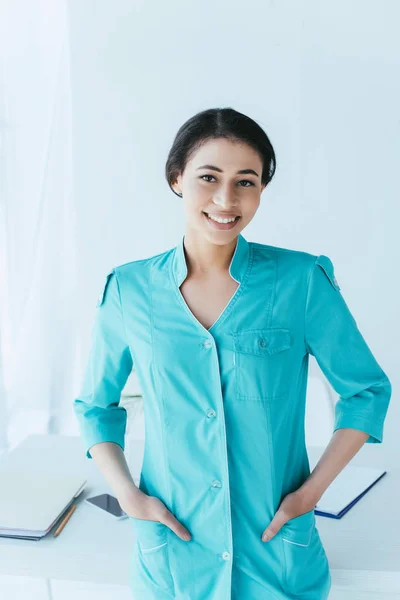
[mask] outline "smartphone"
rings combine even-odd
[[[119,503],[117,499],[113,496],[107,493],[104,493],[99,495],[85,498],[87,502],[103,510],[111,516],[117,519],[123,519],[128,517],[127,513],[124,512]]]

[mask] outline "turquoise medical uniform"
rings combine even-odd
[[[391,383],[372,354],[343,298],[330,257],[248,241],[239,233],[229,273],[240,285],[210,329],[206,329],[191,312],[179,289],[187,274],[183,237],[177,246],[154,256],[115,267],[109,272],[97,304],[90,354],[80,395],[73,401],[88,459],[92,445],[105,441],[118,443],[123,449],[127,413],[118,400],[133,366],[143,393],[145,428],[145,448],[139,487],[144,493],[158,497],[192,534],[192,541],[184,541],[162,523],[131,518],[133,538],[130,577],[132,596],[138,600],[280,600],[285,599],[326,600],[331,586],[329,563],[317,529],[314,509],[288,521],[271,541],[263,543],[260,536],[274,516],[285,495],[298,489],[311,473],[305,443],[304,418],[309,355],[314,355],[324,374],[339,396],[335,409],[334,429],[352,428],[369,433],[367,443],[382,443],[384,422],[391,394]]]

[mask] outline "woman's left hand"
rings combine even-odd
[[[310,511],[315,507],[315,499],[299,490],[295,490],[297,491],[290,493],[285,496],[268,527],[264,531],[262,535],[262,541],[270,541],[287,521],[293,518],[297,517]]]

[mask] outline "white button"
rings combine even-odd
[[[222,558],[225,560],[229,560],[230,558],[230,553],[228,552],[223,552],[222,554]]]
[[[220,481],[218,480],[214,480],[212,483],[212,487],[216,487],[220,488],[222,485]]]
[[[212,346],[212,341],[210,340],[206,340],[203,344],[204,347],[208,348]]]
[[[216,414],[215,410],[211,409],[210,408],[207,412],[207,416],[208,418],[215,417],[216,415]]]

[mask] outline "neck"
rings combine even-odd
[[[203,236],[194,235],[192,232],[186,232],[184,238],[184,250],[189,274],[195,276],[213,275],[228,272],[231,261],[237,245],[237,236],[232,240],[224,244],[211,242]]]

